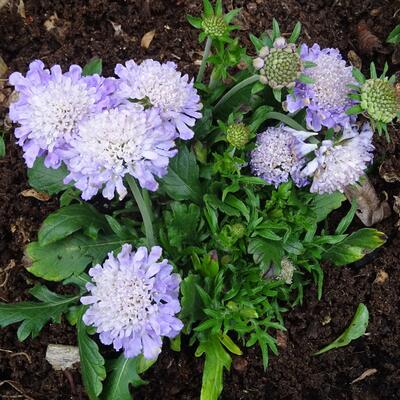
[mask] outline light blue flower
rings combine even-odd
[[[174,316],[180,311],[179,294],[180,276],[172,272],[172,267],[166,259],[159,261],[163,250],[159,246],[154,246],[149,253],[145,247],[138,248],[136,252],[132,251],[132,245],[124,244],[120,253],[115,257],[113,253],[109,253],[107,260],[102,265],[98,265],[88,270],[93,282],[87,284],[88,295],[81,298],[81,302],[89,306],[83,317],[85,325],[96,327],[101,343],[108,345],[112,344],[115,350],[123,349],[125,358],[132,358],[142,353],[146,359],[155,359],[161,351],[163,336],[172,338],[178,335],[183,326],[182,322]]]

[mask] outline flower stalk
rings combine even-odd
[[[212,38],[208,35],[206,42],[202,60],[198,74],[196,79],[196,83],[201,83],[203,79],[205,71],[207,64],[208,56],[209,58],[212,42]]]
[[[148,249],[152,247],[156,244],[155,240],[151,214],[151,207],[150,200],[148,195],[143,196],[137,184],[135,179],[131,176],[127,175],[126,179],[131,191],[140,211],[144,225]],[[144,200],[147,199],[147,201]]]

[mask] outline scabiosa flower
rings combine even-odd
[[[287,43],[283,37],[279,37],[274,41],[272,49],[266,46],[261,49],[257,58],[253,62],[254,68],[260,72],[260,83],[267,84],[274,89],[280,89],[284,87],[292,87],[295,85],[295,81],[299,78],[303,70],[303,63],[297,51],[296,45],[292,43]]]
[[[201,118],[201,114],[199,111],[202,107],[199,96],[196,90],[193,86],[193,79],[190,83],[187,75],[182,76],[176,69],[176,64],[172,62],[161,64],[158,62],[150,59],[144,61],[139,65],[131,60],[126,62],[125,66],[118,64],[115,69],[115,74],[120,77],[118,95],[126,102],[131,101],[135,101],[147,108],[154,108],[158,110],[162,119],[168,124],[171,124],[177,131],[177,135],[182,139],[187,140],[192,138],[194,134],[191,128],[194,126],[196,119]]]
[[[316,157],[312,161],[311,160],[301,173],[305,176],[312,176],[313,180],[310,190],[311,192],[320,194],[338,191],[343,192],[346,186],[356,183],[363,174],[367,166],[372,160],[374,147],[372,143],[373,132],[369,124],[364,124],[360,133],[356,126],[349,126],[344,128],[342,138],[338,141],[326,140],[322,141],[321,145],[315,152]]]
[[[290,176],[297,186],[301,187],[307,184],[307,179],[301,176],[300,172],[306,162],[304,158],[305,155],[316,149],[317,145],[305,143],[304,140],[316,133],[311,132],[298,131],[282,125],[278,127],[270,127],[264,132],[257,135],[257,141],[256,148],[252,151],[250,163],[253,173],[276,187],[280,184],[288,181]]]
[[[295,112],[305,107],[307,110],[306,118],[308,127],[318,132],[324,126],[328,128],[333,128],[337,130],[347,125],[351,122],[351,117],[345,113],[351,107],[353,103],[348,96],[351,91],[348,85],[354,85],[356,82],[352,75],[352,66],[347,66],[340,53],[337,49],[327,48],[321,50],[319,45],[315,44],[309,48],[306,44],[302,44],[300,56],[304,62],[313,62],[315,66],[304,71],[304,74],[310,78],[314,83],[305,83],[298,81],[294,89],[294,93],[287,96],[287,108],[289,112]]]
[[[18,143],[23,147],[24,157],[28,167],[32,167],[37,156],[46,155],[45,162],[46,166],[56,168],[62,163],[58,151],[66,147],[75,134],[79,123],[89,115],[100,111],[110,106],[111,99],[110,95],[115,89],[115,80],[102,78],[98,76],[82,77],[82,69],[76,65],[72,65],[67,72],[63,74],[60,65],[55,65],[50,70],[45,69],[42,61],[36,60],[30,64],[29,69],[25,77],[19,71],[11,74],[9,80],[19,94],[19,99],[10,105],[10,118],[21,125],[15,129],[15,136],[19,139]]]
[[[180,311],[179,294],[180,276],[172,272],[172,267],[166,259],[159,262],[162,252],[161,247],[153,246],[149,254],[145,247],[138,248],[136,252],[132,252],[132,245],[124,244],[120,253],[115,257],[113,253],[109,253],[107,260],[101,265],[97,265],[89,270],[89,274],[92,278],[92,283],[88,283],[86,287],[90,294],[81,298],[82,303],[90,306],[83,316],[83,320],[86,325],[96,327],[101,343],[108,345],[112,344],[115,350],[123,349],[126,358],[131,358],[143,353],[144,357],[148,359],[154,359],[161,351],[163,336],[172,338],[178,335],[183,326],[182,322],[174,316]]]
[[[62,154],[70,173],[65,179],[65,182],[75,181],[75,186],[82,191],[82,198],[87,200],[94,196],[103,187],[102,195],[108,199],[112,199],[116,190],[121,200],[128,193],[123,182],[124,175],[129,174],[137,178],[141,186],[152,191],[157,190],[158,186],[154,176],[160,177],[166,174],[170,158],[177,154],[174,148],[174,131],[163,125],[157,111],[153,109],[149,110],[142,110],[134,105],[130,105],[125,108],[117,108],[104,111],[88,119],[80,124],[79,131],[70,143],[71,148]]]

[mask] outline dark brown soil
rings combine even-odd
[[[280,356],[271,358],[268,370],[264,373],[258,349],[254,349],[235,359],[230,374],[226,374],[223,399],[351,400],[375,400],[400,399],[400,325],[398,314],[400,307],[400,237],[394,225],[396,221],[394,216],[379,226],[389,237],[388,244],[368,263],[342,268],[327,267],[323,300],[318,303],[314,289],[307,290],[303,305],[288,313],[286,317],[287,335],[280,337]],[[0,53],[11,70],[25,71],[31,59],[40,58],[49,64],[58,63],[65,67],[72,63],[83,64],[93,56],[103,57],[105,73],[111,73],[115,64],[130,58],[138,60],[151,57],[161,60],[169,59],[177,62],[182,70],[194,75],[202,50],[197,41],[197,34],[185,21],[185,14],[199,14],[200,0],[151,0],[151,16],[145,15],[142,0],[99,0],[77,1],[25,0],[25,19],[18,14],[15,6],[0,10]],[[280,22],[285,33],[292,28],[296,20],[300,20],[304,28],[303,38],[308,42],[319,42],[321,46],[338,47],[345,55],[351,49],[360,55],[366,66],[373,57],[381,66],[385,58],[390,58],[391,49],[383,46],[371,55],[361,53],[356,34],[356,25],[363,19],[382,42],[400,18],[400,2],[380,0],[278,0],[226,1],[227,6],[244,7],[239,20],[244,28],[241,35],[250,48],[248,32],[259,34],[270,27],[272,16]],[[26,291],[34,283],[23,267],[23,249],[28,242],[34,239],[37,230],[45,216],[57,207],[57,199],[46,202],[20,196],[20,192],[28,187],[25,169],[20,152],[9,135],[6,157],[0,160],[0,301],[13,301],[27,298]],[[36,399],[85,399],[78,370],[72,371],[72,385],[63,373],[53,371],[44,358],[47,343],[75,344],[74,330],[65,323],[46,327],[38,338],[19,343],[16,338],[14,326],[0,331],[0,395],[3,400],[26,395]],[[194,399],[199,397],[202,362],[194,357],[193,350],[184,345],[184,351],[176,353],[166,349],[155,366],[145,376],[151,384],[138,389],[135,399]],[[344,348],[316,357],[311,356],[314,352],[337,337],[348,324],[359,302],[365,302],[370,312],[369,335]],[[377,144],[377,160],[400,157],[399,134],[393,129],[393,142],[390,146],[380,139]],[[396,184],[384,184],[375,170],[373,180],[379,190],[384,190],[391,196],[400,194]],[[155,29],[156,35],[148,50],[139,47],[142,34]],[[374,374],[357,383],[350,383],[368,369],[377,369]],[[57,18],[52,29],[46,30],[45,23],[55,14]],[[121,25],[122,33],[117,34],[112,24]]]

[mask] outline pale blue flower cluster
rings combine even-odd
[[[184,140],[193,138],[192,128],[201,114],[200,98],[188,77],[178,72],[174,63],[161,64],[157,61],[147,60],[139,65],[129,60],[124,67],[118,64],[115,71],[119,78],[105,78],[98,75],[83,77],[80,66],[72,65],[67,73],[62,73],[61,66],[55,65],[49,71],[42,62],[37,60],[31,63],[25,77],[19,72],[11,74],[9,80],[19,94],[19,99],[10,105],[10,118],[20,125],[14,132],[22,147],[28,167],[32,167],[37,157],[44,156],[46,167],[58,168],[64,161],[70,173],[66,179],[82,191],[82,197],[87,200],[102,191],[104,197],[111,199],[118,193],[120,198],[125,197],[124,176],[129,174],[137,178],[142,187],[154,191],[159,187],[155,178],[166,174],[170,158],[176,154],[175,141],[178,137]]]
[[[87,284],[88,295],[81,298],[82,303],[89,306],[83,317],[85,324],[95,327],[101,342],[107,345],[112,345],[116,351],[123,349],[126,358],[132,358],[142,353],[146,359],[155,359],[161,351],[163,337],[173,338],[178,335],[183,326],[182,322],[174,316],[180,311],[180,304],[178,299],[180,282],[180,275],[171,273],[173,268],[166,259],[159,261],[162,251],[160,247],[154,246],[149,253],[145,247],[138,248],[134,253],[130,244],[125,244],[119,254],[115,257],[113,253],[109,254],[107,260],[101,265],[97,265],[88,271],[93,281]]]

